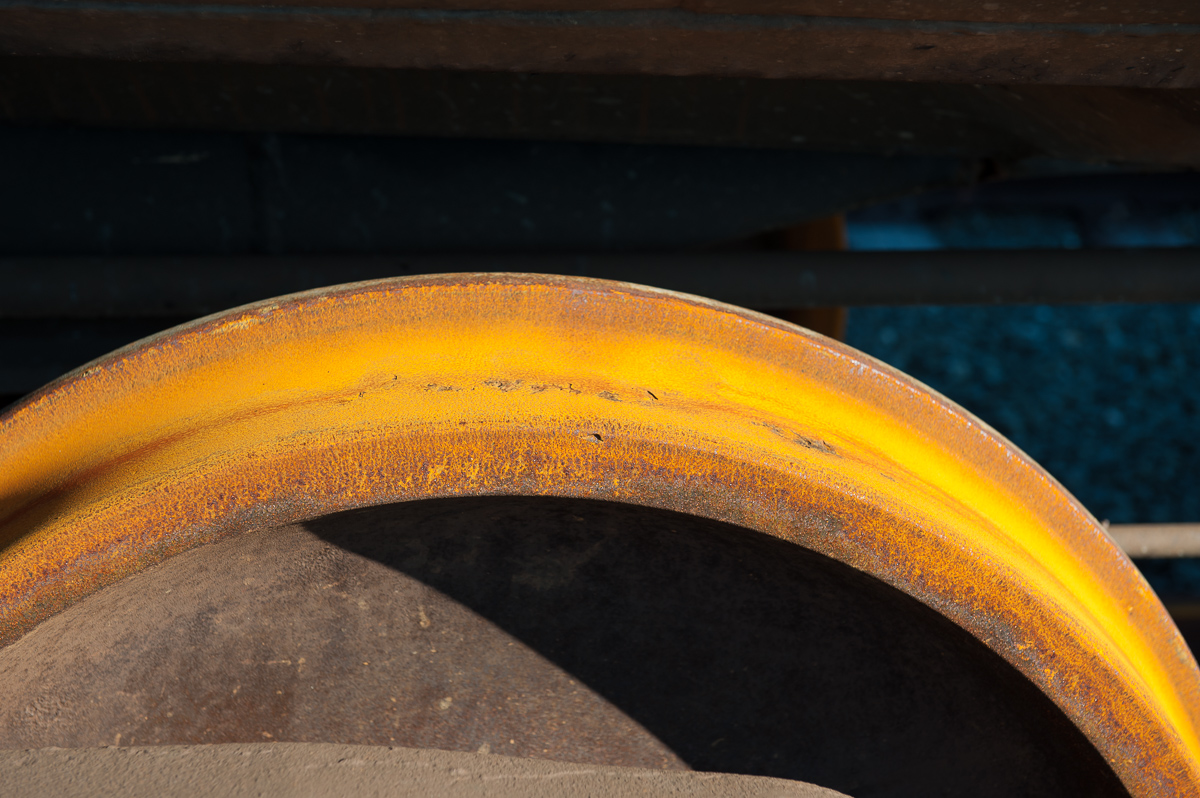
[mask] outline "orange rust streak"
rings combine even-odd
[[[296,408],[305,402],[280,403],[245,410],[220,419],[213,419],[193,427],[177,429],[108,460],[95,463],[67,478],[42,494],[36,494],[32,500],[13,508],[6,516],[0,517],[0,549],[11,545],[30,531],[37,522],[22,521],[42,509],[55,506],[56,501],[70,502],[77,491],[82,490],[90,480],[131,467],[135,469],[152,456],[177,444],[185,443],[203,433],[219,428],[228,428],[253,418]],[[315,404],[352,396],[354,391],[347,391],[339,395],[313,397],[305,401]]]

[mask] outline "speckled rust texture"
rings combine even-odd
[[[334,511],[410,499],[495,494],[557,495],[641,504],[724,521],[791,540],[867,572],[927,604],[983,641],[1043,690],[1089,738],[1136,797],[1185,794],[1200,785],[1200,747],[1196,734],[1200,684],[1195,662],[1151,590],[1086,511],[1045,473],[983,424],[915,382],[846,347],[755,314],[678,295],[599,281],[538,276],[459,275],[361,284],[255,305],[169,332],[68,376],[0,419],[1,635],[8,642],[77,599],[164,558],[231,532],[312,518]]]

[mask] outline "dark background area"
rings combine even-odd
[[[911,307],[851,308],[846,342],[910,374],[977,414],[1044,466],[1100,518],[1116,523],[1199,522],[1200,514],[1200,304]],[[934,192],[868,208],[848,216],[848,240],[852,249],[955,249],[1159,247],[1200,246],[1200,183],[1194,173],[1126,175],[1102,171],[1088,176],[1050,177]]]
[[[1005,435],[1053,474],[1099,518],[1121,523],[1200,521],[1200,382],[1200,305],[1128,305],[854,308],[849,315],[847,342],[916,377],[970,410]]]

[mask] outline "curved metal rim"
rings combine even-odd
[[[119,351],[60,380],[0,418],[0,642],[10,642],[60,608],[154,562],[236,530],[296,521],[347,508],[438,496],[505,494],[576,496],[637,503],[722,520],[792,540],[874,575],[933,607],[983,641],[1039,686],[1093,742],[1134,796],[1182,795],[1200,786],[1199,673],[1186,646],[1149,587],[1090,515],[1048,475],[986,425],[919,383],[849,348],[778,320],[698,298],[620,283],[539,275],[459,275],[377,281],[299,294],[205,318]]]

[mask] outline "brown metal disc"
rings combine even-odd
[[[809,782],[860,796],[1117,796],[1127,794],[1099,755],[1042,693],[968,633],[899,591],[822,555],[750,530],[677,513],[622,504],[554,498],[482,497],[403,503],[333,515],[286,527],[237,536],[180,555],[78,603],[0,652],[6,689],[0,700],[0,747],[280,742],[346,743],[493,753],[570,762],[765,775]]]

